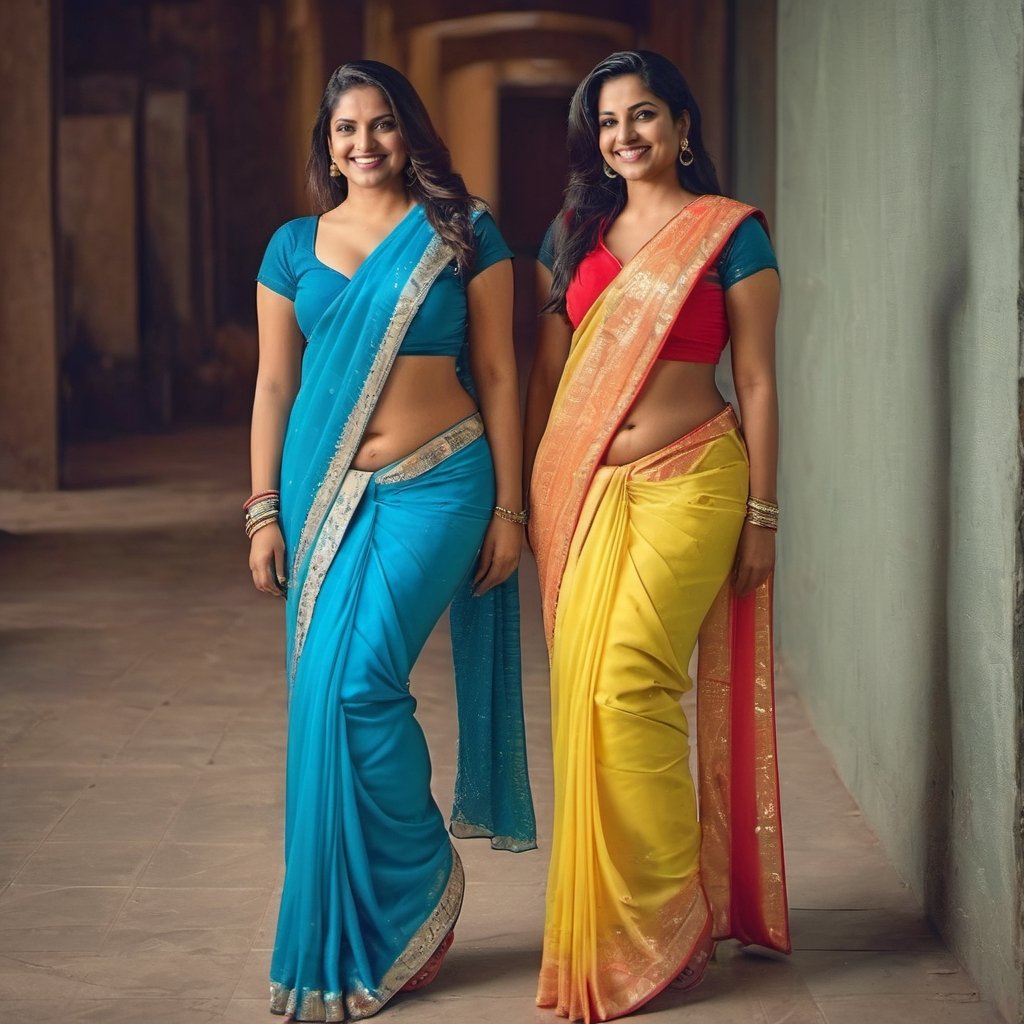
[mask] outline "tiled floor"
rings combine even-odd
[[[68,490],[53,495],[0,495],[0,783],[0,1020],[170,1024],[267,1021],[266,976],[280,876],[283,722],[281,606],[250,591],[238,505],[246,487],[244,435],[239,431],[209,431],[80,447],[71,454]],[[779,699],[786,834],[795,952],[788,958],[723,945],[702,989],[686,997],[665,994],[637,1017],[694,1024],[998,1024],[999,1018],[930,931],[832,770],[795,697],[783,689]],[[436,984],[424,995],[397,997],[380,1019],[431,1022],[554,1022],[533,1006],[551,806],[547,737],[545,659],[529,566],[524,569],[524,667],[534,781],[543,849],[523,855],[493,853],[481,843],[460,842],[470,884],[456,944]],[[451,786],[453,743],[446,639],[436,635],[417,668],[413,683],[435,756],[435,777],[441,802]]]

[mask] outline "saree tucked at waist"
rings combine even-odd
[[[409,324],[451,254],[416,207],[373,252],[310,333],[282,457],[282,525],[291,564],[286,616],[289,700],[284,883],[271,971],[271,1010],[304,1021],[342,1021],[371,1017],[420,969],[457,919],[464,889],[462,868],[430,790],[430,761],[408,684],[411,666],[450,601],[460,736],[451,831],[458,836],[488,836],[495,848],[517,851],[535,847],[535,830],[527,774],[519,669],[518,604],[515,578],[481,598],[470,597],[472,570],[494,503],[493,465],[478,413],[454,425],[403,459],[374,473],[352,470],[351,462]]]
[[[684,299],[740,222],[757,211],[724,197],[706,196],[695,201],[656,235],[606,289],[577,328],[531,481],[532,539],[538,565],[551,667],[556,812],[538,1003],[572,1019],[607,1020],[627,1014],[652,998],[680,973],[706,933],[790,951],[775,745],[770,584],[738,599],[729,581],[750,482],[746,451],[731,407],[660,451],[623,466],[600,465],[607,445],[635,401]],[[697,792],[689,772],[689,728],[678,698],[691,686],[687,667],[699,634]]]

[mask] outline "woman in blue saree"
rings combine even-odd
[[[289,702],[284,881],[271,974],[271,1010],[298,1021],[354,1021],[377,1013],[396,992],[432,981],[451,940],[464,889],[462,868],[430,790],[430,761],[409,688],[410,669],[439,617],[450,603],[460,734],[452,833],[488,837],[495,849],[526,850],[536,845],[526,766],[520,685],[515,571],[522,543],[521,451],[516,372],[511,344],[511,255],[489,215],[468,194],[412,85],[393,68],[365,60],[337,68],[328,83],[313,132],[307,175],[320,215],[288,222],[272,237],[257,279],[260,361],[252,423],[252,496],[245,506],[252,575],[257,590],[286,597]]]

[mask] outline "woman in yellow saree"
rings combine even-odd
[[[530,486],[531,538],[538,564],[551,666],[555,793],[555,818],[538,1004],[571,1019],[609,1020],[632,1012],[670,984],[690,989],[700,981],[717,939],[729,937],[789,951],[775,755],[770,582],[774,553],[777,417],[773,361],[778,269],[758,211],[722,196],[701,138],[700,114],[678,69],[657,53],[616,53],[598,65],[577,89],[569,112],[570,181],[564,206],[540,254],[550,294],[527,404],[527,459],[535,452]],[[687,669],[699,634],[697,787],[689,775],[689,726],[678,699],[691,685]],[[743,429],[715,386],[714,368],[729,336]]]

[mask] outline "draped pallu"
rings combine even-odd
[[[521,851],[536,846],[527,774],[519,673],[518,606],[515,578],[479,599],[470,595],[472,568],[494,504],[493,465],[478,413],[454,425],[403,459],[373,473],[352,470],[351,462],[409,325],[452,254],[416,206],[367,259],[309,334],[300,387],[286,431],[281,478],[282,525],[291,567],[286,611],[289,700],[284,882],[271,973],[271,1009],[303,1021],[355,1021],[375,1014],[423,965],[458,917],[464,889],[463,871],[430,791],[430,762],[408,684],[410,669],[438,619],[450,601],[460,733],[452,833],[488,837],[496,848]]]
[[[640,391],[683,302],[741,221],[757,211],[724,197],[705,195],[679,214],[645,246],[602,293],[574,333],[569,356],[538,453],[531,483],[532,538],[541,584],[545,631],[551,657],[555,822],[538,1003],[572,1019],[608,1020],[631,1012],[663,989],[686,965],[708,927],[716,936],[790,951],[775,746],[770,583],[739,599],[728,582],[750,487],[746,450],[731,408],[657,452],[624,466],[602,466],[602,456]],[[690,687],[687,666],[699,633],[696,791],[688,767],[689,728],[678,698]]]

